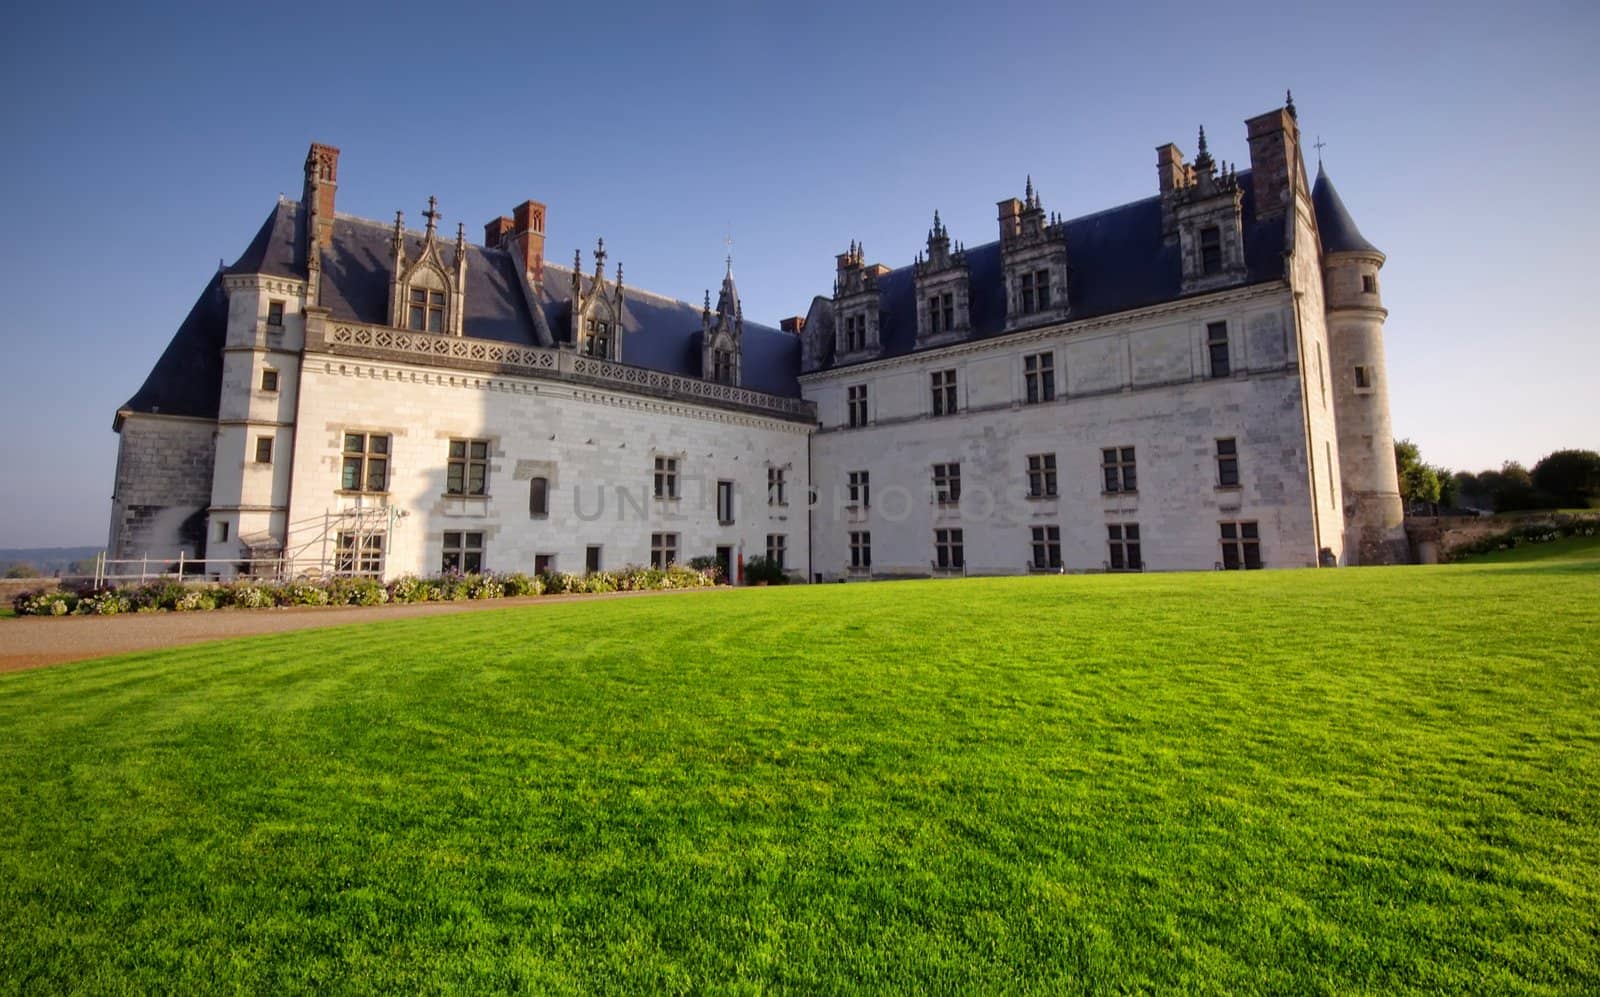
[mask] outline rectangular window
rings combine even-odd
[[[1053,401],[1055,397],[1055,384],[1053,358],[1053,353],[1046,352],[1024,356],[1025,394],[1027,403],[1032,404]]]
[[[870,504],[870,494],[869,471],[862,470],[848,472],[848,500],[851,505],[867,508]]]
[[[266,323],[269,329],[281,330],[284,324],[285,302],[280,300],[271,300],[269,303]]]
[[[852,573],[865,573],[870,571],[871,565],[871,536],[870,531],[853,531],[849,533],[850,565]]]
[[[260,464],[272,464],[273,436],[261,436],[256,438],[255,463]]]
[[[447,478],[446,494],[461,496],[482,496],[486,494],[486,480],[488,465],[488,442],[483,440],[452,439],[448,443]]]
[[[1031,528],[1032,538],[1032,566],[1034,570],[1052,570],[1061,568],[1061,555],[1060,530],[1058,526],[1035,526]]]
[[[260,386],[261,391],[269,393],[275,393],[279,391],[279,371],[272,368],[267,368],[262,371]]]
[[[1239,483],[1239,470],[1236,440],[1232,438],[1216,439],[1217,482],[1219,487],[1237,487]]]
[[[855,385],[847,388],[847,413],[848,425],[852,427],[866,426],[868,419],[867,407],[868,395],[868,385]]]
[[[445,531],[443,537],[442,570],[446,572],[477,573],[483,571],[484,533],[476,531]]]
[[[444,306],[444,296],[442,292],[413,287],[410,293],[409,302],[408,327],[414,331],[441,332]]]
[[[959,502],[961,488],[960,477],[960,463],[948,463],[934,464],[932,469],[933,485],[936,501],[941,505],[953,505]]]
[[[601,570],[602,560],[602,545],[590,545],[586,547],[585,564],[585,569],[587,573],[594,573]]]
[[[1211,322],[1207,326],[1207,343],[1210,366],[1210,376],[1215,379],[1229,376],[1231,369],[1230,361],[1227,322]]]
[[[354,531],[338,532],[336,568],[337,574],[348,575],[382,576],[383,567],[384,535],[380,533],[369,533]]]
[[[1037,311],[1049,310],[1051,303],[1050,275],[1048,270],[1040,270],[1035,273],[1034,280],[1036,293]]]
[[[1368,294],[1377,294],[1376,276],[1372,274],[1366,274],[1362,276],[1363,293]]]
[[[651,537],[651,565],[656,568],[663,569],[678,562],[678,533],[653,533]]]
[[[943,330],[952,331],[955,327],[954,304],[953,292],[944,292],[940,299],[943,317]]]
[[[1258,526],[1255,521],[1243,522],[1224,522],[1220,524],[1223,567],[1228,570],[1249,569],[1259,569],[1263,566],[1261,561]]]
[[[957,370],[949,370],[936,371],[931,374],[932,414],[938,416],[954,414],[957,410]]]
[[[935,567],[943,571],[961,570],[964,566],[964,550],[963,529],[935,529]]]
[[[734,482],[730,480],[717,480],[717,508],[718,524],[723,525],[730,525],[734,523]]]
[[[655,457],[654,462],[654,475],[653,484],[655,499],[676,499],[678,495],[678,459],[668,457]]]
[[[353,492],[385,492],[387,488],[387,472],[390,449],[390,436],[386,434],[366,433],[345,433],[343,446],[341,490]]]
[[[230,531],[230,524],[226,521],[217,522],[217,542],[225,542],[229,539]]]
[[[768,480],[768,506],[787,507],[785,469],[778,467],[769,467],[767,472]]]
[[[1204,275],[1212,275],[1222,272],[1222,253],[1220,227],[1212,226],[1201,229],[1200,237],[1201,270]]]
[[[930,334],[939,332],[942,313],[940,307],[940,298],[938,294],[929,295],[927,302],[928,318],[928,329]]]
[[[1020,278],[1020,312],[1024,315],[1031,314],[1036,311],[1035,300],[1034,275],[1030,273],[1023,273]]]
[[[1359,365],[1354,368],[1355,384],[1356,388],[1361,389],[1367,389],[1372,386],[1369,368],[1364,365]]]
[[[786,534],[768,534],[766,538],[766,558],[780,569],[786,569]]]
[[[1056,454],[1049,454],[1028,455],[1028,493],[1030,498],[1048,498],[1057,496],[1057,469]]]
[[[534,570],[536,574],[544,574],[556,571],[556,555],[552,553],[536,553],[534,565]]]
[[[866,315],[851,315],[846,318],[846,352],[854,352],[866,349]]]
[[[1131,523],[1108,524],[1109,569],[1115,571],[1142,571],[1142,560],[1139,525]]]
[[[1102,450],[1102,465],[1105,491],[1109,493],[1126,492],[1134,492],[1138,489],[1135,462],[1135,447],[1123,447],[1121,448],[1106,448]]]
[[[549,514],[549,487],[548,478],[543,476],[535,476],[530,479],[529,490],[529,513],[531,518],[546,518]]]

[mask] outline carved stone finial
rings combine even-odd
[[[620,291],[623,281],[623,267],[620,261],[616,265],[616,278],[615,278],[617,286]]]
[[[1285,107],[1291,119],[1297,120],[1297,111],[1293,99],[1291,90],[1286,90],[1286,102]]]
[[[709,289],[706,289],[705,292],[703,308],[703,313],[708,315],[710,311],[710,296]]]
[[[1031,173],[1027,175],[1025,190],[1025,207],[1030,208],[1034,207],[1034,190],[1031,179]]]
[[[597,246],[593,254],[598,266],[603,265],[607,255],[604,245],[603,237],[599,237],[597,241]]]
[[[575,278],[581,270],[581,250],[575,248],[574,255],[574,265],[573,270]]]
[[[1215,163],[1209,152],[1203,125],[1199,127],[1198,146],[1198,152],[1193,164],[1195,171],[1200,174],[1213,175]]]

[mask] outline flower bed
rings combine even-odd
[[[1569,538],[1593,536],[1600,532],[1600,520],[1588,517],[1559,516],[1544,521],[1524,524],[1508,530],[1495,533],[1448,550],[1448,557],[1451,561],[1470,556],[1512,549],[1533,544],[1547,543]]]
[[[173,580],[123,588],[87,587],[73,591],[56,589],[21,593],[12,602],[18,616],[111,615],[130,612],[187,612],[220,609],[262,609],[283,606],[370,605],[489,599],[564,593],[598,593],[710,587],[716,583],[714,573],[675,565],[664,569],[631,566],[615,571],[579,575],[567,573],[451,574],[429,578],[403,576],[387,583],[370,578],[336,578],[327,580],[272,583],[248,580],[224,584],[187,584]]]

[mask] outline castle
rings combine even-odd
[[[1202,131],[1192,162],[1172,143],[1158,147],[1155,196],[1076,219],[1049,214],[1032,184],[998,204],[998,239],[968,246],[934,214],[923,251],[899,269],[871,262],[856,242],[838,257],[833,290],[775,329],[744,318],[730,262],[716,297],[693,304],[632,288],[599,240],[588,268],[579,253],[567,269],[545,256],[546,205],[528,200],[486,226],[481,246],[441,229],[432,197],[421,229],[337,214],[338,149],[312,145],[300,202],[281,200],[239,259],[213,277],[141,388],[115,415],[120,441],[110,531],[110,558],[198,559],[222,577],[279,563],[294,572],[584,571],[714,556],[735,574],[742,559],[762,554],[804,580],[1060,571],[1213,569],[1383,563],[1408,560],[1393,454],[1382,336],[1381,253],[1363,238],[1325,173],[1308,184],[1293,100],[1247,121],[1249,169],[1214,162]]]

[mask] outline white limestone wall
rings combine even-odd
[[[819,496],[813,531],[814,570],[829,579],[846,574],[849,531],[871,530],[874,576],[930,574],[935,528],[962,527],[968,574],[1018,573],[1028,569],[1032,525],[1060,526],[1064,567],[1069,571],[1102,570],[1108,558],[1107,523],[1138,523],[1147,570],[1210,569],[1220,560],[1219,525],[1222,520],[1255,520],[1260,526],[1262,558],[1269,567],[1314,566],[1319,548],[1308,483],[1306,441],[1291,295],[1280,286],[1212,295],[1180,308],[1154,310],[1132,321],[1086,323],[805,377],[805,394],[817,403],[823,428],[813,439],[813,471]],[[1051,404],[1023,405],[1023,356],[1046,350],[1054,353],[1058,396]],[[1137,495],[1102,494],[1101,448],[1134,446],[1139,480]],[[1026,498],[1028,455],[1056,454],[1059,495],[1054,501]],[[956,368],[962,412],[954,417],[931,418],[930,371]],[[1231,376],[1210,379],[1205,324],[1221,319],[1229,322]],[[954,509],[935,504],[931,491],[932,464],[960,461],[963,497]],[[1239,443],[1241,485],[1235,489],[1217,486],[1215,440],[1229,436]],[[845,428],[845,389],[862,382],[869,386],[869,427]],[[873,501],[865,513],[847,508],[846,479],[851,470],[869,471]]]
[[[765,554],[767,534],[785,534],[790,570],[803,578],[808,560],[806,508],[808,425],[553,381],[454,372],[409,365],[310,354],[303,365],[289,524],[291,554],[314,558],[323,550],[324,523],[331,523],[326,547],[331,552],[342,514],[349,525],[364,507],[368,523],[389,532],[386,574],[438,574],[445,531],[484,531],[486,570],[533,571],[536,555],[553,554],[556,570],[583,572],[587,545],[601,545],[603,569],[649,563],[652,532],[679,533],[679,560],[713,555],[721,544],[748,558]],[[340,492],[342,438],[348,430],[391,434],[389,493],[375,496]],[[491,441],[487,498],[446,496],[447,450],[451,438]],[[663,502],[652,497],[654,457],[661,455],[679,459],[679,500]],[[718,524],[714,495],[719,478],[735,481],[736,519],[729,527]],[[537,475],[551,480],[548,518],[530,516],[529,481]],[[768,465],[785,469],[789,505],[768,506]]]
[[[1291,286],[1299,295],[1296,322],[1300,335],[1299,349],[1305,395],[1305,416],[1311,459],[1308,471],[1308,484],[1313,500],[1319,550],[1327,549],[1336,564],[1350,563],[1346,550],[1342,460],[1337,415],[1337,370],[1335,352],[1330,343],[1324,300],[1319,242],[1315,227],[1313,206],[1302,188],[1295,201],[1293,252],[1289,265]]]

